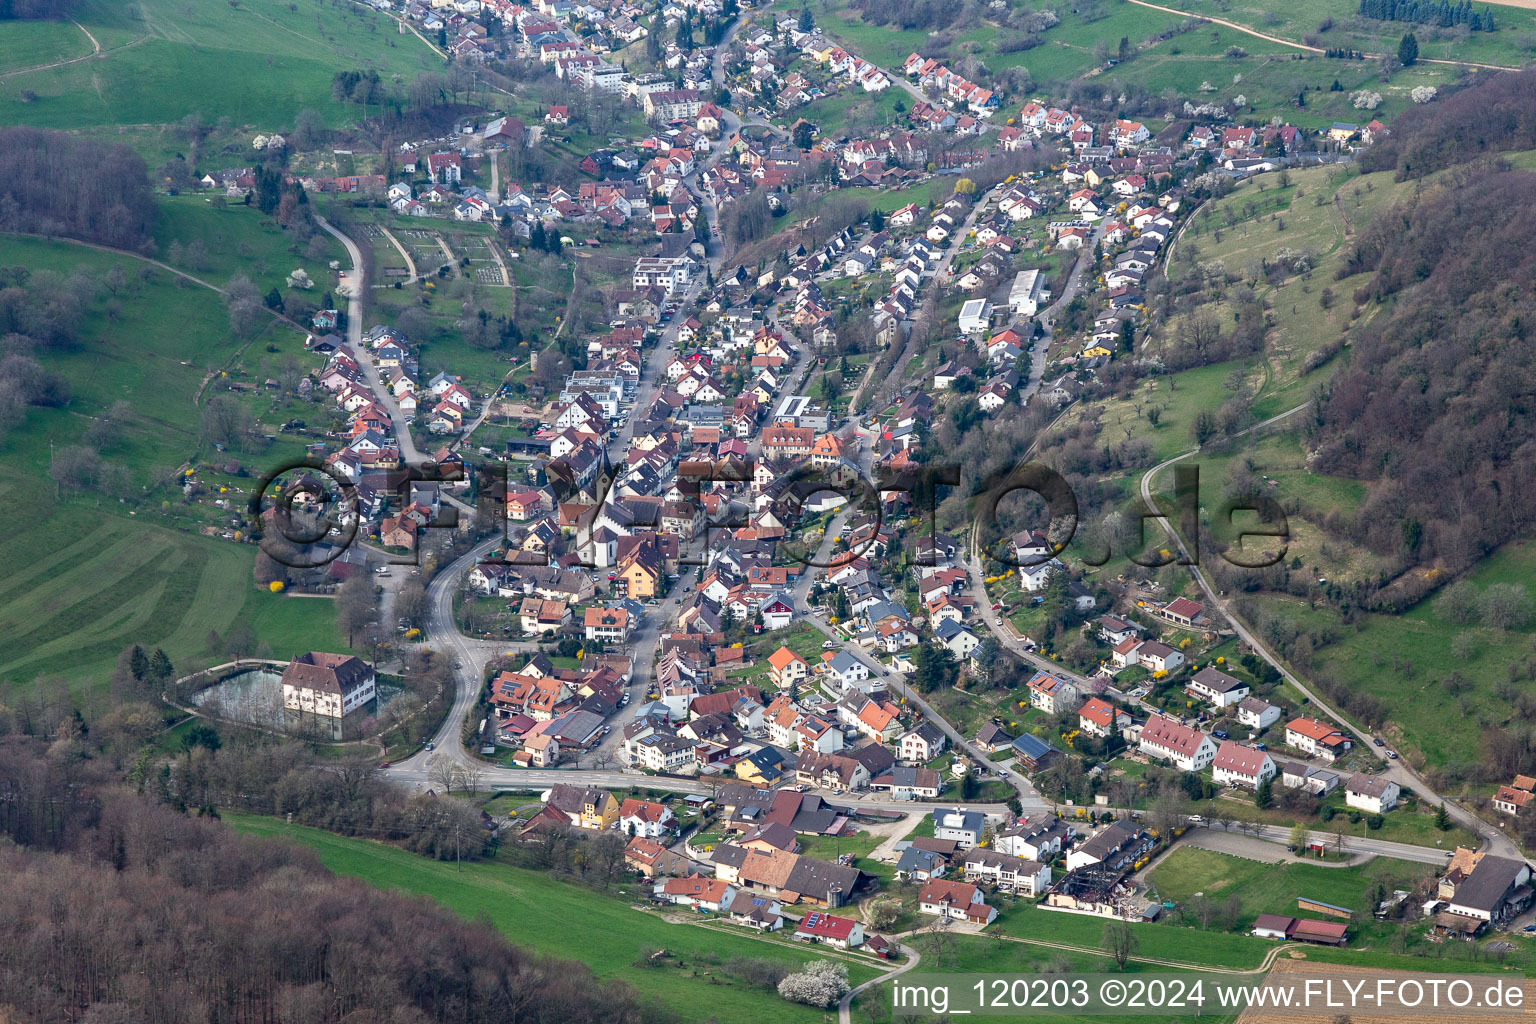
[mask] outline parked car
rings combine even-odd
[[[1213,730],[1212,735],[1218,739],[1225,740],[1229,738],[1229,734],[1224,730]]]

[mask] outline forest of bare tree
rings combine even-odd
[[[1395,169],[1399,180],[1418,178],[1487,153],[1514,151],[1536,147],[1536,72],[1524,72],[1494,76],[1478,76],[1482,81],[1474,87],[1446,93],[1436,102],[1410,108],[1393,120],[1391,133],[1384,141],[1364,151],[1360,164],[1365,172]]]
[[[81,758],[80,744],[14,736],[0,738],[0,1018],[17,1021],[78,1021],[94,1024],[205,1021],[418,1022],[661,1022],[671,1016],[613,980],[598,985],[585,965],[537,957],[510,945],[488,924],[471,924],[424,900],[383,892],[356,880],[335,878],[310,852],[285,843],[240,837],[215,820],[194,818],[121,784],[101,761]]]
[[[1350,363],[1325,390],[1309,433],[1317,471],[1371,481],[1368,501],[1351,514],[1334,513],[1326,527],[1406,564],[1438,564],[1454,575],[1536,521],[1536,350],[1530,342],[1536,323],[1536,259],[1525,239],[1523,219],[1509,215],[1536,202],[1536,174],[1481,164],[1453,170],[1444,182],[1422,192],[1404,208],[1382,217],[1360,233],[1346,273],[1373,272],[1355,298],[1383,302],[1386,314],[1370,319],[1354,338]],[[1406,606],[1422,596],[1420,589],[1398,587],[1385,591],[1376,604]]]
[[[35,20],[60,19],[68,17],[78,5],[78,0],[0,0],[0,20],[22,19]]]
[[[70,237],[121,248],[142,249],[149,241],[156,210],[144,160],[126,145],[102,143],[64,133],[24,127],[0,130],[0,229]]]

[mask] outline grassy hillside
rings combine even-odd
[[[143,490],[203,453],[200,389],[251,362],[302,349],[302,334],[274,323],[252,340],[233,338],[220,296],[137,260],[63,242],[0,235],[0,264],[67,274],[79,269],[100,283],[118,266],[126,279],[115,296],[105,288],[87,300],[78,344],[64,350],[38,352],[39,362],[68,379],[72,397],[63,408],[31,408],[23,424],[0,441],[1,492],[14,507],[29,509],[0,539],[0,555],[11,568],[0,583],[0,682],[26,682],[41,673],[64,673],[82,691],[102,685],[119,651],[134,642],[163,646],[178,664],[202,657],[209,630],[224,634],[242,620],[278,653],[301,648],[342,649],[329,602],[286,598],[254,589],[250,575],[256,549],[203,535],[202,527],[229,522],[234,510],[214,507],[212,493],[186,504],[175,485]],[[94,421],[122,399],[133,405],[117,439],[101,447],[101,456],[133,482],[134,497],[124,503],[97,491],[58,492],[48,475],[52,454],[82,441]],[[267,272],[250,271],[264,291],[290,270],[282,233],[261,224],[253,210],[227,211],[212,229],[202,210],[190,209],[170,217],[192,237],[225,238],[205,272],[216,279],[239,258],[240,238],[271,259]],[[294,455],[297,441],[264,450],[228,452],[258,471],[264,460]],[[246,399],[259,423],[274,400],[256,393]],[[224,498],[232,507],[245,499],[233,489]]]
[[[707,929],[696,925],[667,923],[658,916],[632,909],[626,901],[559,881],[546,874],[497,862],[466,864],[460,873],[453,864],[431,861],[385,845],[335,836],[318,830],[288,826],[271,819],[240,816],[227,819],[243,833],[284,838],[312,847],[327,867],[340,874],[364,878],[376,886],[421,894],[466,917],[484,916],[516,945],[555,956],[581,960],[601,978],[621,980],[660,1000],[686,1020],[743,1020],[808,1024],[822,1018],[821,1011],[784,1002],[775,993],[750,988],[720,973],[717,967],[733,957],[766,958],[796,965],[819,957],[809,949],[779,940],[761,940],[744,931]],[[647,950],[665,949],[673,958],[663,966],[642,969],[633,962]],[[863,964],[851,964],[850,979],[856,985],[877,973]],[[639,886],[625,883],[626,895],[638,898]]]
[[[340,69],[375,69],[386,77],[397,74],[406,79],[443,65],[413,34],[398,35],[397,22],[352,3],[240,0],[239,4],[205,1],[142,0],[129,4],[90,0],[80,11],[80,21],[104,47],[99,57],[59,67],[5,75],[0,84],[0,123],[75,129],[167,125],[194,113],[210,124],[227,116],[236,128],[271,131],[289,128],[300,109],[315,109],[333,126],[354,120],[362,110],[331,100],[330,79]],[[80,55],[78,44],[55,25],[44,28],[26,25],[6,31],[23,31],[42,55],[32,60],[21,46],[0,46],[0,67],[34,67],[43,62]]]
[[[1462,73],[1456,66],[1425,64],[1397,71],[1383,82],[1377,62],[1328,59],[1300,47],[1351,47],[1367,53],[1394,53],[1407,25],[1354,18],[1355,5],[1347,0],[1314,0],[1276,12],[1255,0],[1235,4],[1219,0],[1190,0],[1159,5],[1190,12],[1180,15],[1119,0],[1079,5],[1058,13],[1062,21],[1042,34],[1038,46],[1013,50],[1007,42],[1020,34],[998,22],[945,28],[936,37],[923,30],[871,25],[845,0],[814,11],[819,28],[863,56],[888,68],[898,68],[909,53],[944,54],[951,62],[974,56],[994,76],[1013,68],[1025,68],[1042,92],[1060,97],[1074,79],[1091,78],[1111,95],[1138,88],[1153,97],[1171,94],[1198,102],[1231,102],[1242,96],[1245,117],[1261,120],[1277,115],[1301,128],[1322,128],[1337,120],[1364,121],[1368,114],[1352,106],[1351,95],[1362,88],[1382,94],[1381,105],[1368,113],[1388,120],[1411,105],[1410,92],[1418,86],[1444,86]],[[1447,31],[1416,27],[1423,57],[1518,66],[1532,55],[1536,16],[1529,11],[1499,7],[1500,30],[1461,37]],[[1106,46],[1111,53],[1122,36],[1131,45],[1131,59],[1109,68],[1103,57]],[[1323,18],[1332,16],[1336,26],[1306,45]],[[1224,19],[1237,27],[1191,21],[1196,15]],[[773,10],[799,10],[799,2],[779,0]],[[1297,106],[1296,97],[1305,91],[1305,105]],[[1274,37],[1264,40],[1242,29]]]
[[[1386,732],[1419,764],[1442,767],[1475,762],[1479,757],[1479,742],[1486,727],[1523,723],[1524,719],[1512,698],[1522,691],[1534,634],[1530,629],[1504,631],[1489,625],[1463,626],[1446,620],[1431,599],[1400,615],[1364,614],[1354,628],[1337,630],[1335,641],[1320,648],[1312,655],[1316,664],[1385,701],[1390,711]],[[1524,541],[1509,545],[1489,557],[1467,576],[1480,590],[1501,581],[1527,584],[1536,570],[1536,542]],[[1314,612],[1297,599],[1268,596],[1261,603],[1270,614],[1282,622],[1306,623]]]
[[[91,53],[93,48],[87,35],[79,28],[67,22],[47,21],[13,21],[7,23],[6,32],[0,36],[0,76],[55,61],[68,59]]]
[[[1420,57],[1518,66],[1533,55],[1536,12],[1509,6],[1494,6],[1497,32],[1463,32],[1359,17],[1354,0],[1303,0],[1278,6],[1261,0],[1174,0],[1161,4],[1195,14],[1223,19],[1274,37],[1324,47],[1354,48],[1368,53],[1395,53],[1401,36],[1412,29],[1420,43]],[[1319,30],[1328,18],[1334,23],[1330,29]]]
[[[100,689],[122,649],[134,643],[164,648],[179,668],[205,656],[205,641],[211,629],[225,636],[237,622],[246,622],[279,657],[303,650],[345,650],[329,601],[282,597],[255,589],[250,582],[255,548],[173,530],[122,513],[113,501],[84,498],[64,503],[50,501],[43,481],[21,479],[0,488],[0,495],[33,512],[0,541],[0,556],[10,568],[0,586],[0,631],[8,638],[0,658],[0,682],[26,683],[41,674],[63,675],[82,693]]]
[[[1252,288],[1274,318],[1263,356],[1147,379],[1130,398],[1085,404],[1072,417],[1093,419],[1116,433],[1148,441],[1156,461],[1190,450],[1193,415],[1238,398],[1246,402],[1259,420],[1306,401],[1315,385],[1348,357],[1348,350],[1309,370],[1352,327],[1381,313],[1371,302],[1356,306],[1352,295],[1365,276],[1334,278],[1351,236],[1416,187],[1392,182],[1390,172],[1362,175],[1322,169],[1292,173],[1290,186],[1278,186],[1277,175],[1264,176],[1196,212],[1170,253],[1169,276],[1176,284],[1202,281],[1199,305],[1176,313],[1164,338],[1178,340],[1196,315],[1229,324],[1241,289]],[[1287,656],[1297,635],[1306,636],[1305,656],[1290,666],[1305,678],[1325,674],[1381,699],[1389,709],[1384,732],[1415,762],[1432,768],[1474,762],[1484,730],[1520,719],[1516,698],[1527,675],[1532,630],[1459,625],[1446,620],[1429,601],[1398,616],[1356,612],[1347,619],[1329,602],[1262,592],[1246,596],[1249,624]],[[1329,513],[1356,510],[1369,492],[1369,484],[1313,473],[1298,432],[1280,430],[1195,456],[1207,505],[1236,477],[1254,480],[1287,508],[1290,535],[1284,565],[1294,579],[1339,585],[1375,580],[1385,567],[1380,557],[1323,529]],[[1496,582],[1526,582],[1536,563],[1536,545],[1519,541],[1488,557],[1470,576],[1480,590]],[[1308,254],[1312,273],[1268,276],[1261,265],[1275,262],[1282,247]],[[1133,493],[1140,472],[1111,481],[1123,493]],[[1157,478],[1159,492],[1172,487],[1170,472]],[[1512,163],[1527,166],[1531,154],[1514,154]],[[1145,415],[1154,406],[1161,412],[1155,426]]]
[[[334,277],[327,264],[331,259],[345,260],[345,250],[335,238],[322,230],[314,236],[320,242],[312,248],[254,207],[233,203],[222,206],[202,195],[160,198],[154,238],[160,258],[203,280],[222,287],[236,272],[246,274],[263,294],[275,287],[286,292],[286,277],[296,269],[304,269],[315,286],[305,297],[316,306]],[[201,243],[201,256],[196,261],[187,257],[186,248]],[[176,243],[183,249],[182,259],[173,258]]]

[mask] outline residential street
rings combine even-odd
[[[410,466],[420,466],[426,461],[411,437],[408,422],[391,392],[380,375],[377,367],[363,343],[363,325],[367,284],[365,280],[361,253],[356,243],[322,217],[316,216],[316,222],[345,246],[352,265],[347,284],[336,289],[348,299],[348,317],[347,342],[356,357],[368,386],[378,401],[389,414],[402,459]]]
[[[1266,661],[1315,708],[1322,710],[1329,719],[1355,737],[1358,746],[1366,750],[1379,762],[1378,771],[1404,789],[1420,794],[1432,805],[1444,805],[1450,817],[1473,831],[1496,855],[1517,858],[1521,856],[1518,844],[1502,832],[1456,802],[1442,797],[1401,758],[1387,758],[1385,747],[1375,745],[1373,734],[1338,713],[1308,685],[1289,670],[1285,663],[1234,614],[1215,590],[1198,564],[1189,564],[1187,568],[1199,586],[1209,607],[1219,614],[1246,645]],[[1140,479],[1140,494],[1147,509],[1153,509],[1153,481],[1160,471],[1198,453],[1196,449],[1164,461],[1151,469]],[[1190,558],[1184,540],[1166,516],[1157,516],[1156,520],[1183,558]],[[1308,407],[1308,401],[1244,430],[1241,434],[1257,432]]]

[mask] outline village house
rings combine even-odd
[[[663,804],[626,798],[620,806],[618,813],[618,824],[620,831],[629,836],[655,839],[666,834],[677,825],[675,816],[670,808]]]
[[[898,745],[900,759],[910,763],[925,763],[940,755],[947,745],[947,739],[943,732],[932,722],[924,721],[902,736]]]
[[[1531,801],[1536,793],[1536,779],[1523,775],[1517,775],[1509,785],[1501,785],[1492,799],[1492,804],[1496,810],[1517,817]]]
[[[1242,699],[1237,706],[1236,716],[1238,721],[1256,732],[1262,731],[1280,719],[1281,715],[1281,708],[1255,696],[1249,696]]]
[[[1111,871],[1120,871],[1132,865],[1151,850],[1154,844],[1153,837],[1133,821],[1126,819],[1118,819],[1084,842],[1067,853],[1066,866],[1069,873],[1090,865],[1103,865]]]
[[[1226,739],[1219,747],[1212,763],[1213,781],[1219,785],[1237,786],[1256,790],[1266,781],[1272,779],[1276,771],[1275,764],[1266,752]]]
[[[1051,870],[1049,866],[1036,861],[991,850],[975,849],[965,855],[963,863],[965,881],[972,883],[989,883],[1000,891],[1031,897],[1042,895],[1051,883]]]
[[[727,909],[729,919],[734,923],[749,927],[760,932],[779,931],[784,925],[780,901],[758,894],[738,890]]]
[[[1149,756],[1166,760],[1185,771],[1201,771],[1213,762],[1217,750],[1209,735],[1165,715],[1153,713],[1143,727],[1138,742],[1139,751]]]
[[[1028,860],[1045,862],[1060,853],[1070,833],[1067,824],[1053,817],[1038,818],[1032,819],[1021,818],[996,834],[992,847],[998,852]]]
[[[677,905],[689,906],[701,911],[720,912],[731,903],[736,894],[736,888],[722,880],[698,875],[690,875],[677,878],[670,878],[656,885],[655,896]]]
[[[979,887],[971,883],[937,879],[931,879],[924,884],[918,895],[919,912],[951,920],[962,920],[981,925],[990,924],[997,916],[996,909],[988,905]]]
[[[1382,776],[1357,773],[1348,779],[1345,785],[1345,802],[1347,806],[1371,813],[1383,814],[1392,810],[1397,804],[1401,791],[1398,784]]]
[[[1090,735],[1102,738],[1117,734],[1131,723],[1130,715],[1097,696],[1089,699],[1078,709],[1080,730]]]
[[[638,837],[631,840],[625,850],[625,863],[645,877],[674,876],[691,872],[692,864],[687,858],[666,848],[653,840]]]
[[[1251,694],[1251,689],[1247,684],[1211,666],[1207,666],[1192,677],[1186,689],[1189,694],[1197,699],[1207,701],[1220,710],[1239,703]]]
[[[864,944],[865,936],[862,923],[853,919],[820,912],[812,912],[805,915],[792,936],[797,940],[828,944],[841,949],[855,949]]]
[[[629,611],[623,608],[589,608],[584,611],[583,627],[586,639],[598,642],[620,644],[627,643],[631,632],[631,621]]]
[[[1285,730],[1285,741],[1287,745],[1305,754],[1319,757],[1331,762],[1342,756],[1352,748],[1354,742],[1333,725],[1308,716],[1300,716],[1286,723]]]
[[[936,839],[955,841],[959,849],[970,849],[979,844],[982,834],[986,827],[985,815],[978,811],[969,811],[958,808],[935,809],[931,814]]]
[[[953,857],[957,852],[950,843],[948,852],[930,848],[914,840],[902,853],[897,862],[895,872],[897,878],[910,881],[926,881],[930,879],[942,877],[947,872]]]
[[[580,787],[561,783],[553,786],[547,793],[545,799],[546,806],[564,815],[573,827],[591,831],[603,831],[614,826],[618,819],[620,803],[611,793],[601,789]]]
[[[1031,705],[1049,715],[1065,714],[1077,709],[1080,704],[1080,693],[1076,685],[1064,678],[1042,671],[1037,671],[1027,683]]]
[[[1459,848],[1454,853],[1446,872],[1439,880],[1436,894],[1446,905],[1435,917],[1436,929],[1467,936],[1475,935],[1485,927],[1499,927],[1531,905],[1533,897],[1531,866],[1523,861],[1497,856],[1481,851]]]
[[[774,685],[783,690],[788,690],[804,683],[810,674],[809,664],[795,652],[786,647],[780,646],[769,658],[769,676]]]
[[[1204,625],[1206,620],[1203,605],[1189,599],[1180,597],[1157,609],[1157,614],[1176,625],[1186,628],[1194,628]]]

